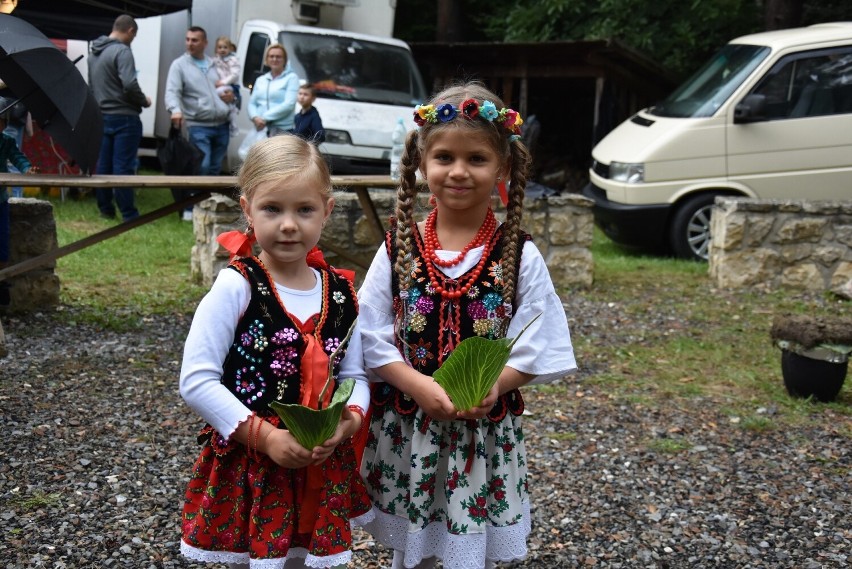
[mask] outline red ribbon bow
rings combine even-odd
[[[231,258],[238,257],[248,257],[252,255],[253,244],[256,240],[254,233],[248,234],[236,230],[221,233],[217,238],[217,242],[226,250],[231,254]]]
[[[346,269],[341,269],[332,267],[326,262],[322,253],[316,246],[308,254],[306,260],[308,265],[312,267],[326,269],[339,275],[354,283],[355,277],[355,271]]]
[[[253,253],[253,246],[256,241],[255,233],[247,234],[241,231],[233,230],[221,234],[217,236],[217,242],[226,250],[231,254],[231,258],[240,257],[250,257]],[[330,267],[319,248],[315,247],[307,254],[306,261],[309,266],[322,269],[329,270],[341,276],[354,283],[355,277],[355,271]]]

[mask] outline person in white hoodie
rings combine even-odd
[[[218,75],[212,58],[204,54],[208,44],[206,30],[197,26],[191,26],[186,33],[186,52],[172,62],[168,72],[165,94],[165,105],[171,117],[172,128],[178,129],[187,126],[189,138],[204,154],[199,175],[220,175],[230,138],[230,104],[235,99],[232,92],[217,93],[216,83]],[[183,219],[192,220],[192,209],[184,210]]]
[[[289,65],[287,53],[284,47],[280,44],[272,44],[266,50],[265,61],[270,71],[257,78],[252,91],[248,108],[248,114],[258,131],[267,128],[269,137],[289,132],[295,127],[294,122],[299,84],[299,78]]]

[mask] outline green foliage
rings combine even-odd
[[[509,359],[512,347],[517,340],[540,315],[539,314],[526,324],[514,339],[506,338],[492,340],[476,336],[467,338],[460,342],[447,359],[433,375],[434,380],[446,391],[456,408],[462,411],[466,411],[480,404],[494,385]]]
[[[325,383],[318,397],[318,410],[298,404],[284,404],[274,400],[270,406],[284,422],[291,433],[304,448],[309,449],[319,446],[334,434],[341,417],[343,406],[354,391],[355,379],[344,379],[334,393],[328,406],[324,410],[322,406],[328,389],[335,384],[334,371],[334,364],[335,360],[348,344],[355,329],[357,323],[353,321],[345,337],[334,351],[329,355],[329,359]]]
[[[355,380],[350,378],[343,381],[336,390],[328,407],[324,409],[318,410],[297,404],[284,404],[274,401],[269,405],[284,422],[290,432],[303,447],[309,450],[319,446],[333,435],[339,422],[343,409],[354,388]]]
[[[578,0],[543,0],[535,3],[517,3],[507,12],[490,16],[486,28],[490,38],[496,41],[537,41],[615,39],[654,58],[666,69],[680,75],[685,75],[694,70],[700,63],[733,37],[760,30],[762,24],[757,4],[748,0],[718,0],[714,2],[693,1],[687,4],[679,0],[603,0],[599,2],[585,2]]]
[[[684,77],[694,71],[715,51],[734,37],[763,30],[765,2],[750,0],[718,0],[711,2],[696,0],[602,0],[598,2],[585,2],[581,0],[538,0],[531,2],[516,0],[445,0],[447,4],[455,4],[457,21],[451,23],[462,30],[463,41],[527,42],[605,39],[614,39],[647,54],[671,72]],[[436,41],[436,27],[439,3],[432,0],[397,0],[395,35],[407,41],[426,42]],[[852,20],[852,4],[846,0],[823,0],[802,3],[801,25],[832,21]]]

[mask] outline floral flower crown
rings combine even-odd
[[[439,106],[431,105],[416,105],[414,112],[414,121],[419,126],[429,123],[436,124],[440,122],[448,122],[460,115],[469,120],[479,117],[491,122],[495,122],[511,132],[513,140],[520,135],[523,120],[518,112],[509,108],[497,109],[493,102],[484,99],[481,105],[473,98],[464,101],[459,109],[448,102]]]

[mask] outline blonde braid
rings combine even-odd
[[[411,275],[414,270],[412,253],[413,245],[414,215],[413,215],[417,194],[416,172],[420,162],[420,154],[418,146],[418,131],[414,130],[407,135],[405,147],[400,162],[401,179],[397,192],[396,221],[396,236],[397,256],[394,268],[399,280],[400,291],[407,291],[410,287]]]
[[[514,300],[517,285],[518,247],[521,231],[521,222],[525,189],[530,162],[530,155],[524,144],[519,140],[509,141],[512,163],[511,178],[508,196],[506,220],[504,225],[502,258],[504,284],[502,293],[504,302],[511,306]]]

